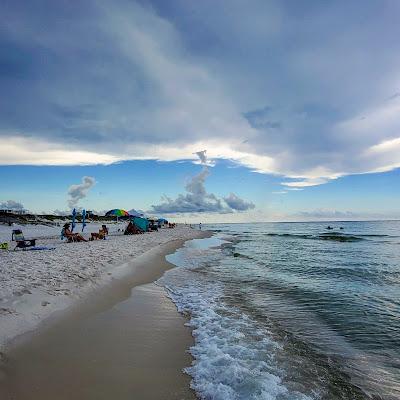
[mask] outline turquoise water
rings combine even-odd
[[[341,222],[329,223],[334,229],[327,230],[327,223],[220,224],[205,227],[217,232],[212,239],[192,241],[168,259],[179,266],[167,274],[161,281],[168,289],[179,310],[189,315],[196,343],[191,350],[195,360],[193,366],[186,371],[193,377],[192,386],[202,398],[213,399],[400,399],[400,221],[383,222]]]

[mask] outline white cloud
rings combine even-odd
[[[69,148],[65,144],[57,143],[49,143],[40,138],[26,138],[19,136],[11,136],[0,145],[0,164],[5,165],[81,165],[104,164],[110,164],[124,159],[115,155],[97,153],[93,151],[88,151]]]
[[[71,214],[71,212],[66,210],[61,210],[57,209],[53,211],[53,214],[57,216],[70,216]],[[46,214],[45,212],[44,214]]]
[[[350,211],[346,211],[331,209],[317,209],[309,211],[300,211],[294,215],[300,217],[307,219],[353,219],[357,218],[361,216],[361,214]]]
[[[85,176],[82,178],[82,182],[81,184],[71,185],[68,190],[68,194],[69,198],[68,201],[68,205],[70,208],[74,208],[78,203],[80,200],[86,197],[89,191],[95,184],[96,183],[95,178],[89,176]]]
[[[157,205],[152,205],[152,209],[148,211],[160,214],[193,213],[231,213],[235,211],[240,212],[255,208],[253,203],[245,201],[233,193],[228,196],[221,199],[212,193],[208,193],[205,187],[205,182],[210,172],[208,166],[208,160],[206,154],[206,150],[202,151],[194,152],[198,157],[203,167],[201,172],[190,179],[185,187],[186,194],[179,194],[175,200],[165,196],[162,199],[163,202]]]
[[[6,201],[0,202],[0,209],[3,209],[17,211],[21,211],[25,210],[23,204],[17,201],[12,200],[8,200]]]
[[[399,151],[400,149],[400,138],[394,138],[396,139],[386,140],[378,144],[371,146],[369,150],[372,152],[380,153],[384,152]]]
[[[330,179],[334,179],[332,178],[326,177],[323,177],[319,178],[311,178],[303,180],[290,182],[282,182],[281,184],[290,188],[295,189],[303,188],[308,187],[315,186],[327,183]]]
[[[209,174],[209,171],[207,167],[203,167],[203,169],[199,174],[195,176],[186,184],[185,188],[187,193],[178,195],[177,199],[172,199],[165,196],[162,198],[163,202],[157,205],[153,205],[151,212],[162,214],[167,213],[191,213],[214,212],[224,213],[232,211],[223,205],[222,201],[215,195],[206,191],[204,184],[206,179]]]
[[[245,211],[256,208],[255,207],[255,206],[252,202],[246,201],[239,197],[235,194],[230,192],[229,196],[223,198],[226,203],[231,209],[239,211]]]

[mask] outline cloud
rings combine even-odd
[[[71,214],[71,212],[69,211],[56,209],[56,210],[53,211],[53,214],[57,216],[70,216]]]
[[[74,208],[78,204],[79,200],[80,200],[86,197],[89,191],[95,184],[96,183],[95,178],[88,176],[84,176],[82,179],[82,183],[80,184],[75,185],[71,185],[68,190],[68,194],[69,198],[68,201],[68,205],[70,208]]]
[[[199,159],[200,164],[206,166],[213,166],[215,165],[214,161],[210,160],[207,156],[207,150],[203,150],[201,151],[197,151],[192,154],[198,155],[197,156]]]
[[[8,200],[6,201],[0,202],[0,209],[4,209],[16,211],[21,211],[25,210],[25,209],[22,203],[12,200]]]
[[[261,173],[276,174],[286,178],[289,187],[299,188],[323,184],[346,175],[392,170],[400,166],[400,153],[398,149],[400,101],[400,55],[392,38],[400,36],[400,27],[395,18],[400,8],[395,1],[378,11],[369,3],[361,9],[340,1],[323,8],[313,1],[305,5],[272,1],[232,2],[227,13],[225,5],[206,2],[156,1],[141,2],[118,0],[114,2],[88,1],[82,6],[71,2],[55,2],[47,0],[39,7],[33,5],[23,7],[16,2],[9,2],[2,8],[0,42],[2,46],[0,116],[0,164],[69,165],[109,163],[133,159],[183,160],[200,148],[207,148],[210,159],[228,159]]]
[[[206,154],[207,150],[202,150],[204,151],[198,151],[193,154],[195,154],[199,157],[201,164],[207,164],[207,158]]]
[[[206,192],[205,181],[209,174],[209,170],[207,164],[206,150],[195,152],[199,158],[203,166],[202,171],[197,175],[191,178],[185,186],[186,194],[179,194],[177,198],[174,200],[165,196],[163,198],[164,202],[158,205],[153,205],[150,212],[161,213],[192,213],[215,212],[224,213],[232,211],[223,205],[221,200],[217,198],[214,194]]]
[[[230,192],[229,196],[225,197],[224,196],[224,200],[229,207],[234,210],[240,211],[244,211],[248,210],[256,208],[255,207],[255,205],[251,202],[246,201],[242,199],[235,194]]]
[[[185,188],[187,192],[185,195],[181,194],[175,199],[168,198],[167,195],[163,197],[164,202],[158,205],[153,205],[150,212],[161,213],[192,213],[215,212],[223,213],[231,211],[223,205],[221,200],[211,193],[207,193],[204,183],[209,173],[208,169],[204,168],[199,174],[195,176],[186,184]]]
[[[39,138],[29,138],[10,134],[6,141],[0,146],[0,164],[7,165],[78,165],[111,164],[122,160],[125,158],[120,156],[94,152],[92,149],[88,150],[82,150],[70,148],[68,144],[56,143],[50,143]]]
[[[295,214],[296,217],[301,217],[307,219],[356,219],[362,216],[362,214],[351,211],[344,211],[333,209],[317,209],[309,211],[301,211]]]
[[[186,194],[179,194],[176,199],[172,199],[166,196],[162,197],[163,201],[160,205],[152,205],[150,212],[165,214],[178,213],[204,213],[208,212],[215,213],[231,213],[235,211],[245,211],[255,207],[253,203],[244,201],[233,193],[222,199],[218,198],[215,194],[208,193],[205,187],[205,182],[209,174],[208,162],[206,155],[206,150],[195,152],[199,158],[203,168],[201,172],[190,179],[185,186]]]

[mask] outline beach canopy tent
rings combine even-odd
[[[144,214],[134,209],[129,210],[128,212],[131,217],[138,217],[143,218],[144,216]]]
[[[134,217],[130,219],[135,225],[136,227],[145,232],[147,232],[149,227],[149,222],[147,219],[139,217]]]
[[[126,211],[122,209],[113,209],[109,211],[104,215],[107,216],[114,216],[118,217],[129,216],[129,213]]]
[[[159,227],[163,227],[161,226],[168,224],[168,220],[167,220],[164,218],[159,218],[157,221]]]

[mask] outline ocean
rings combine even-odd
[[[236,399],[400,399],[400,221],[378,222],[218,224],[203,227],[215,231],[213,238],[191,240],[166,259],[178,267],[167,272],[159,281],[166,289],[180,312],[187,316],[196,343],[190,350],[195,362],[185,371],[192,377],[192,386],[200,398],[217,400]]]

